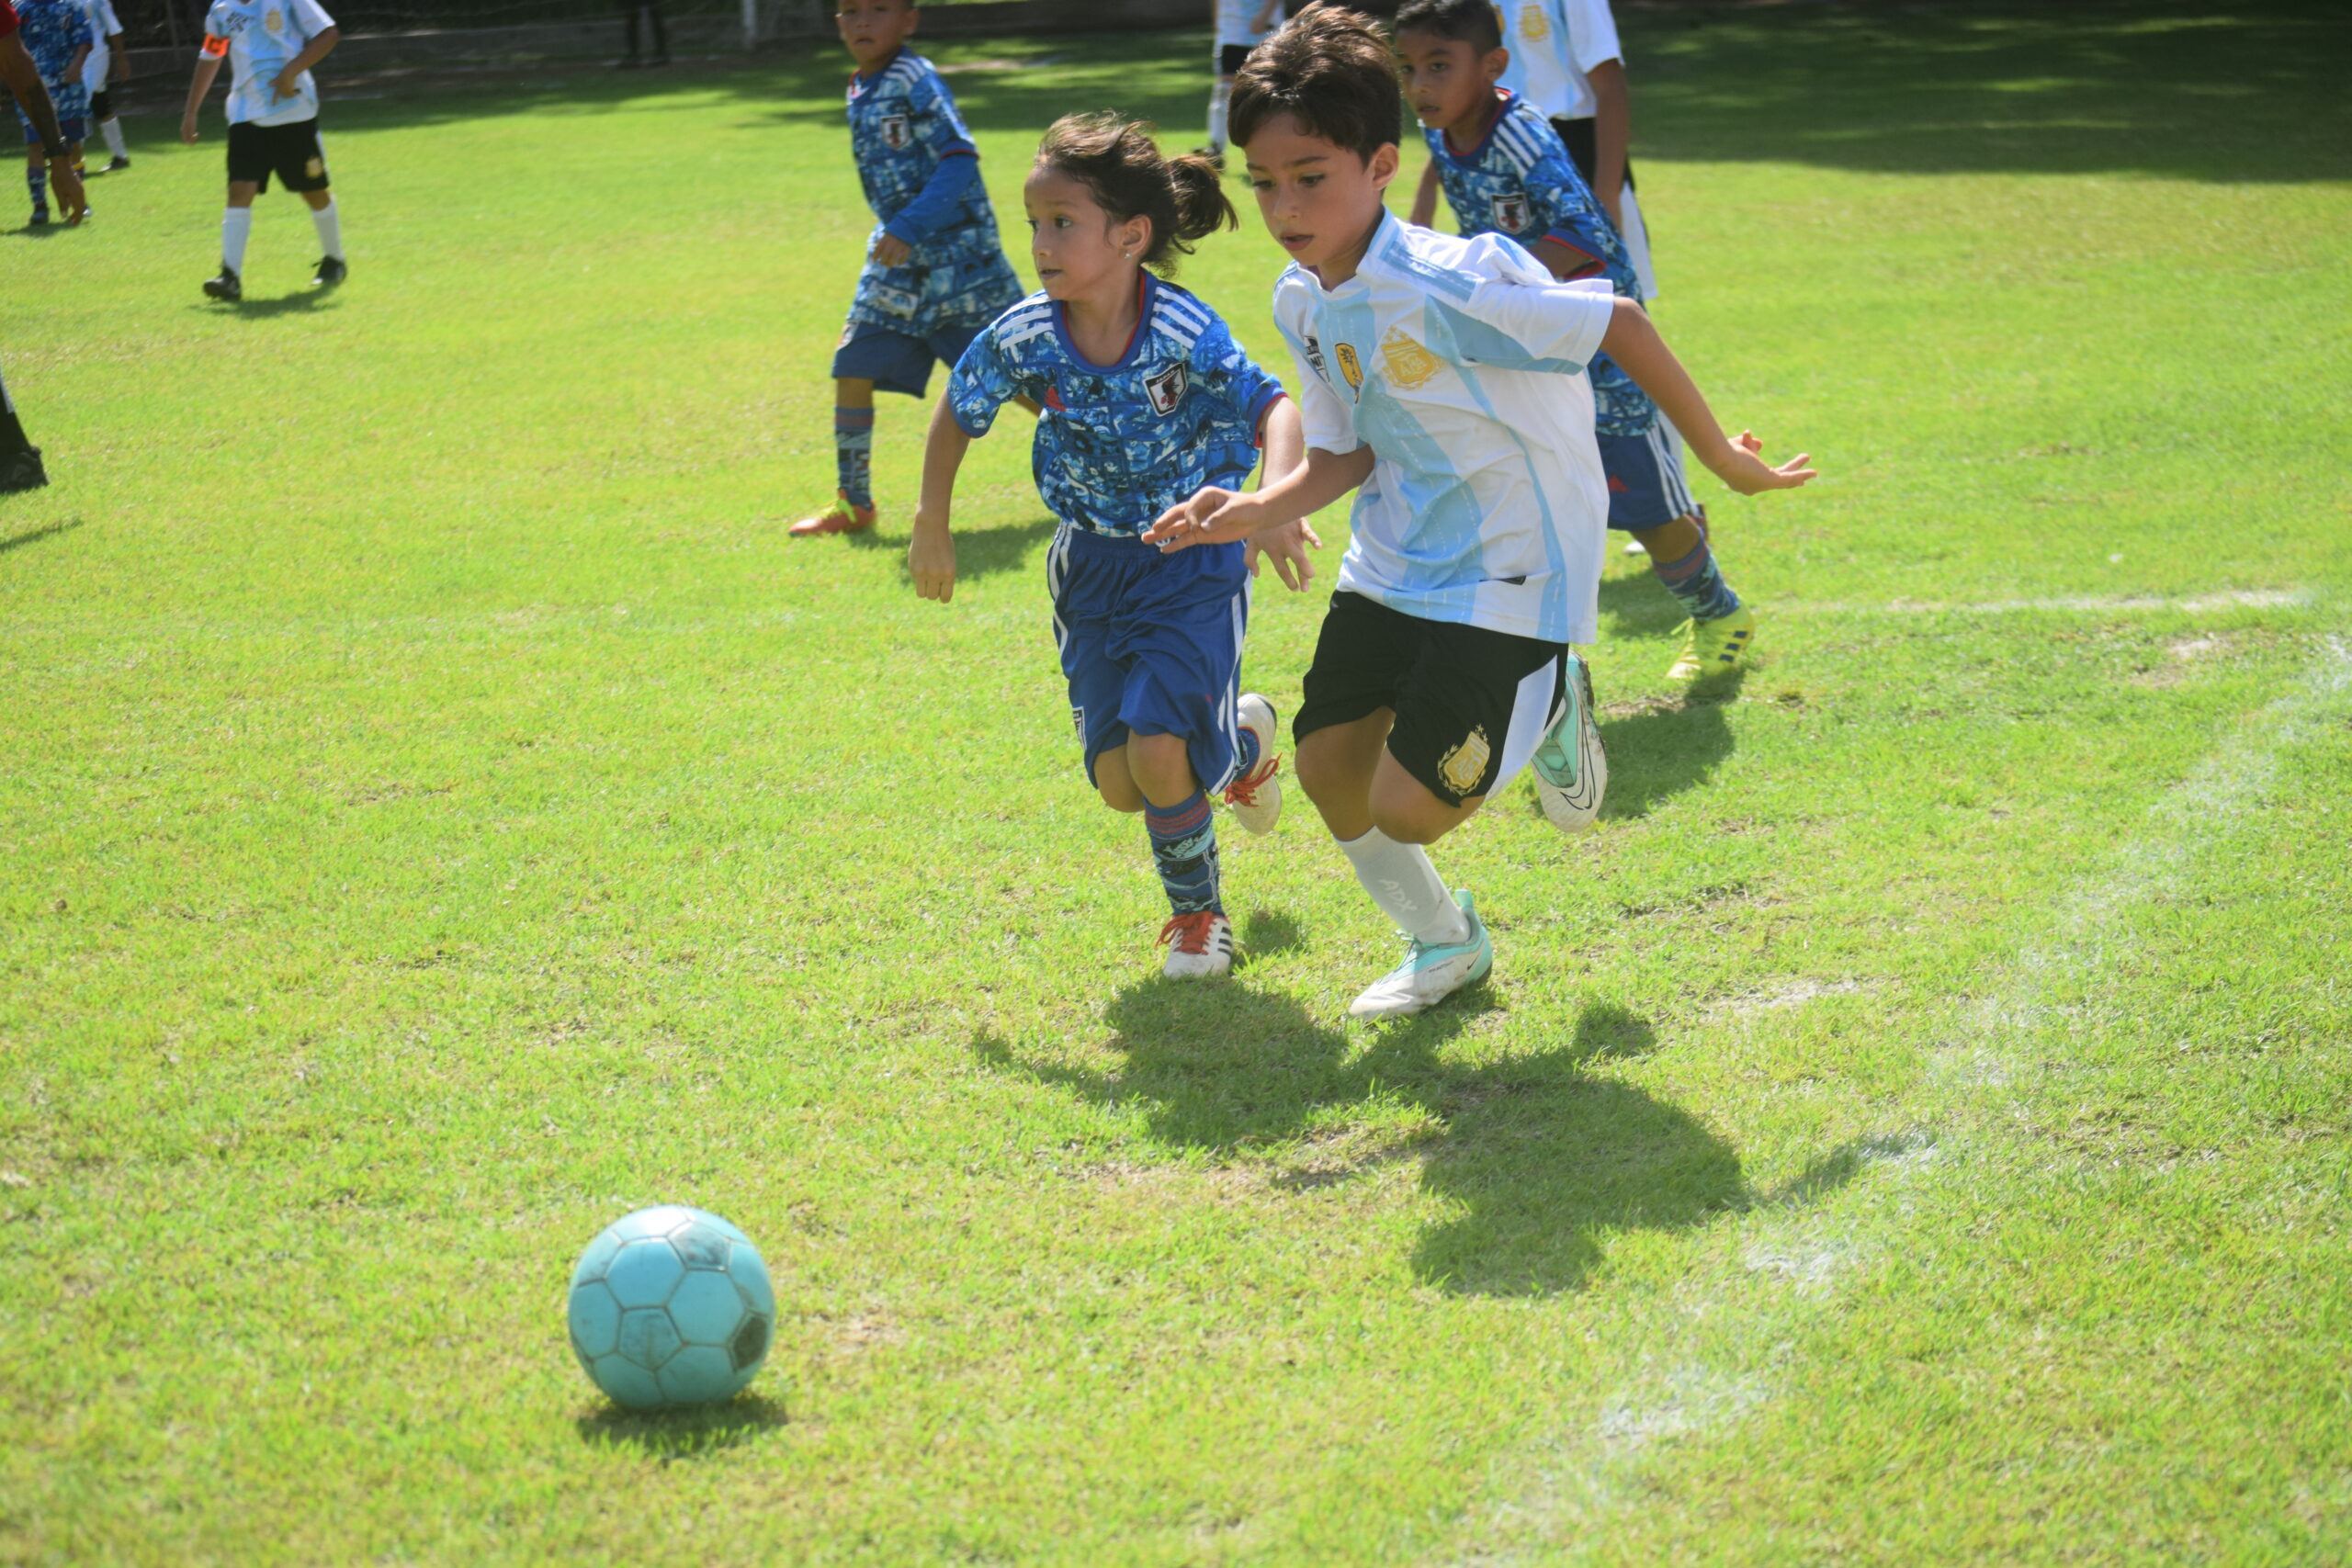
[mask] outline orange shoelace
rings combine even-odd
[[[1258,804],[1257,792],[1278,773],[1281,761],[1280,756],[1264,760],[1259,767],[1244,776],[1236,779],[1227,789],[1223,797],[1229,806],[1252,807]]]
[[[1191,955],[1201,955],[1207,953],[1213,924],[1219,917],[1215,910],[1198,910],[1172,916],[1162,928],[1159,940],[1160,944],[1174,943],[1175,951]]]

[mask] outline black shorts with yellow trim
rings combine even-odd
[[[1296,741],[1323,728],[1357,722],[1385,709],[1395,715],[1385,749],[1408,773],[1451,807],[1488,795],[1507,784],[1535,751],[1565,689],[1568,647],[1468,625],[1421,619],[1349,591],[1334,592],[1308,671],[1293,732]]]
[[[287,190],[300,193],[328,189],[329,177],[318,135],[316,117],[306,120],[271,126],[240,122],[230,125],[227,154],[228,178],[231,183],[253,183],[265,192],[274,173]]]

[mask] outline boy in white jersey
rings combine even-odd
[[[336,209],[318,134],[319,96],[311,70],[336,46],[340,34],[332,17],[312,0],[215,0],[209,10],[179,135],[185,144],[198,141],[198,114],[225,57],[232,62],[232,82],[229,96],[228,184],[220,274],[202,285],[208,297],[230,302],[241,300],[244,254],[251,231],[253,203],[275,173],[288,190],[300,193],[309,207],[324,253],[311,278],[316,287],[333,287],[348,276]]]
[[[102,173],[119,171],[130,166],[123,133],[113,108],[107,85],[114,61],[122,58],[123,28],[108,0],[81,0],[96,39],[83,67],[83,84],[88,95],[88,118],[104,139],[110,159]]]
[[[1295,720],[1295,773],[1374,900],[1408,936],[1406,961],[1355,998],[1350,1012],[1363,1018],[1417,1013],[1490,971],[1493,950],[1466,890],[1451,897],[1425,852],[1532,761],[1548,816],[1571,827],[1589,819],[1589,702],[1566,645],[1592,638],[1608,498],[1584,367],[1603,350],[1676,422],[1699,460],[1742,494],[1800,485],[1814,476],[1803,457],[1773,468],[1751,434],[1731,441],[1637,302],[1589,285],[1559,284],[1513,242],[1492,234],[1464,241],[1397,222],[1382,205],[1398,166],[1401,96],[1387,44],[1359,17],[1317,8],[1255,51],[1236,81],[1231,126],[1268,228],[1294,260],[1275,287],[1274,313],[1300,370],[1306,461],[1252,496],[1210,487],[1163,515],[1145,537],[1167,549],[1240,537],[1317,510],[1359,486],[1350,545]]]
[[[1210,101],[1207,144],[1202,151],[1222,168],[1227,131],[1227,107],[1234,79],[1251,49],[1272,33],[1283,16],[1283,0],[1215,0],[1216,34],[1215,42],[1216,76]]]

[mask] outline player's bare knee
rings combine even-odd
[[[1191,768],[1188,742],[1182,737],[1167,734],[1131,736],[1126,748],[1128,772],[1145,798],[1165,807],[1180,804],[1201,787]]]

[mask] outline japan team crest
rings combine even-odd
[[[1188,389],[1189,381],[1186,366],[1179,363],[1145,378],[1144,386],[1154,412],[1163,417],[1171,414],[1182,402]]]
[[[904,115],[892,115],[880,118],[876,122],[876,132],[885,146],[893,152],[902,150],[913,140],[910,118]]]
[[[1523,193],[1498,194],[1490,198],[1490,211],[1493,222],[1498,228],[1514,234],[1519,233],[1527,224],[1530,217],[1529,205]]]

